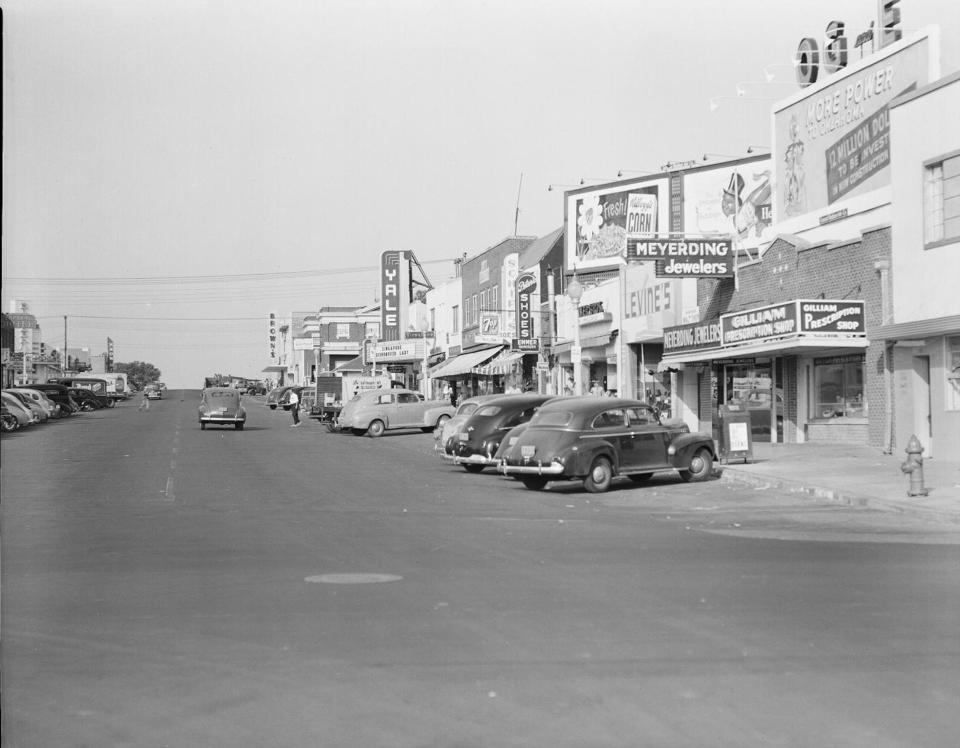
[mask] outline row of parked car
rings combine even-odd
[[[694,432],[681,420],[662,419],[658,411],[643,401],[604,397],[556,397],[534,394],[474,397],[463,402],[454,416],[435,431],[436,447],[444,459],[474,473],[490,468],[521,481],[530,490],[543,490],[550,481],[582,481],[586,491],[597,493],[607,490],[616,476],[624,476],[636,484],[646,482],[655,472],[674,471],[687,482],[704,481],[712,474],[716,454],[714,442],[710,434]]]
[[[2,390],[2,431],[7,432],[84,412],[113,406],[117,398],[115,394],[109,395],[82,388],[53,383],[38,384],[10,388]]]
[[[544,395],[535,393],[486,395],[466,399],[456,408],[443,401],[427,401],[417,392],[398,388],[364,391],[347,403],[335,420],[332,430],[378,437],[393,429],[418,429],[435,433],[435,448],[447,462],[462,466],[467,472],[478,473],[489,468],[520,480],[530,490],[542,490],[552,480],[581,480],[588,492],[606,492],[615,477],[624,476],[636,483],[646,482],[655,472],[674,471],[685,481],[703,481],[711,475],[716,457],[715,444],[710,434],[692,432],[683,421],[662,418],[657,408],[638,400],[593,396],[577,397]]]

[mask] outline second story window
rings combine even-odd
[[[925,164],[923,205],[924,209],[924,244],[931,245],[960,240],[960,152],[955,152]]]
[[[460,309],[459,305],[452,306],[452,332],[457,333],[460,329]]]

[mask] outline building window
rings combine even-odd
[[[479,319],[478,310],[478,299],[477,294],[473,294],[471,300],[471,315],[470,324],[473,325],[477,324]]]
[[[372,339],[379,339],[379,323],[375,322],[366,322],[365,325],[365,337]]]
[[[336,323],[336,339],[350,339],[350,323]]]
[[[460,309],[459,305],[452,306],[452,332],[458,333],[460,329]]]
[[[960,152],[956,152],[938,160],[926,163],[924,174],[924,241],[927,246],[935,246],[960,239]]]
[[[864,395],[864,379],[865,357],[862,353],[849,355],[814,359],[814,396],[811,406],[810,419],[828,419],[844,417],[867,417],[867,410]]]
[[[495,311],[499,311],[498,304],[498,286],[494,285],[490,290],[490,309]]]
[[[947,382],[948,386],[947,395],[947,409],[956,411],[960,409],[960,336],[948,336],[946,339],[946,354]]]

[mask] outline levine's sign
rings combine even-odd
[[[625,259],[629,262],[656,260],[656,277],[665,278],[698,277],[734,277],[734,269],[732,241],[728,238],[701,239],[697,238],[685,238],[677,240],[667,240],[659,238],[639,239],[628,238]]]

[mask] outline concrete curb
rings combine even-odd
[[[904,497],[903,501],[881,498],[845,490],[823,487],[799,480],[759,474],[724,465],[713,469],[722,481],[739,483],[756,487],[773,488],[848,505],[898,513],[921,519],[953,524],[960,524],[960,512],[950,512],[931,507],[917,506],[909,503],[909,497]]]

